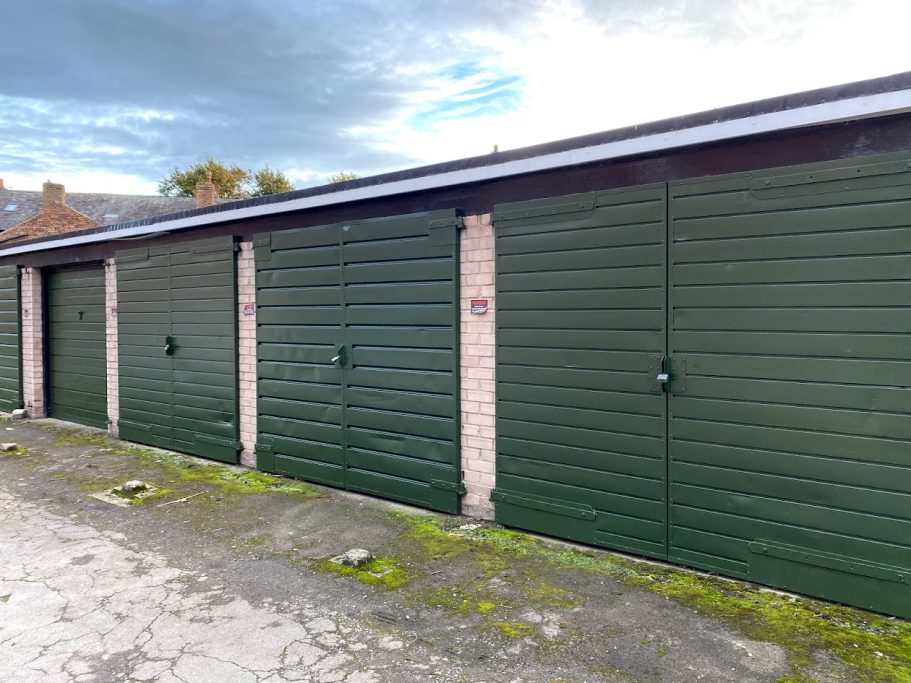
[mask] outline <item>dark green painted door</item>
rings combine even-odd
[[[19,275],[17,266],[0,266],[0,411],[10,412],[21,407],[20,342]]]
[[[51,417],[101,428],[108,428],[105,304],[105,277],[103,265],[49,271],[46,282],[47,304],[48,413]]]
[[[236,262],[234,238],[226,237],[159,247],[117,252],[120,409],[119,432],[121,438],[232,463],[236,462],[239,447],[237,428]]]
[[[497,464],[496,515],[499,522],[585,542],[601,544],[659,558],[666,557],[666,397],[657,381],[666,342],[666,220],[665,185],[656,185],[499,206],[494,210],[497,264]]]
[[[460,497],[457,345],[458,248],[456,215],[452,210],[271,233],[256,237],[258,374],[258,462],[262,469],[457,513]]]
[[[671,560],[911,618],[911,171],[908,154],[898,158],[855,160],[671,184],[671,298],[673,319],[670,336],[671,369],[680,373],[670,398]]]

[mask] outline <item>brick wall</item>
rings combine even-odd
[[[237,268],[238,278],[238,314],[239,406],[240,440],[243,446],[240,456],[242,465],[256,467],[254,448],[257,432],[256,382],[257,378],[256,366],[257,358],[256,340],[255,287],[255,265],[253,247],[251,242],[242,242],[238,254]],[[244,315],[244,304],[253,304],[253,315]]]
[[[42,278],[40,268],[23,268],[21,272],[22,352],[22,372],[23,402],[30,417],[43,417],[45,413],[44,392],[44,378],[42,336],[43,329],[42,318]]]
[[[118,322],[115,312],[117,305],[117,286],[116,267],[114,259],[107,259],[105,263],[105,296],[107,391],[108,423],[110,433],[116,436],[119,417],[119,385],[118,362]]]
[[[495,363],[494,238],[489,214],[465,217],[460,246],[460,321],[462,465],[467,492],[463,500],[463,514],[484,518],[493,518],[493,506],[489,497],[495,485]],[[471,313],[471,299],[488,299],[489,309],[486,314],[476,315]]]

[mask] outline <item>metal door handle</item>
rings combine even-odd
[[[165,354],[169,354],[171,349],[171,345],[170,344],[166,344],[164,348],[164,350]]]
[[[669,380],[669,374],[663,372],[658,374],[656,378],[659,384],[666,385]]]
[[[334,363],[338,361],[340,357],[340,355],[335,355],[331,360],[332,363]]]

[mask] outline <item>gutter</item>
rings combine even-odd
[[[333,205],[425,191],[584,164],[780,131],[911,112],[911,88],[895,91],[845,99],[637,137],[489,165],[446,172],[351,189],[213,213],[208,213],[143,225],[68,237],[57,240],[0,249],[0,257],[120,239],[140,238],[159,233]]]

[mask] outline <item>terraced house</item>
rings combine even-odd
[[[2,246],[3,406],[109,428],[123,438],[450,512],[490,518],[513,525],[911,618],[911,72],[532,147],[268,197],[91,227],[62,235],[30,236]]]

